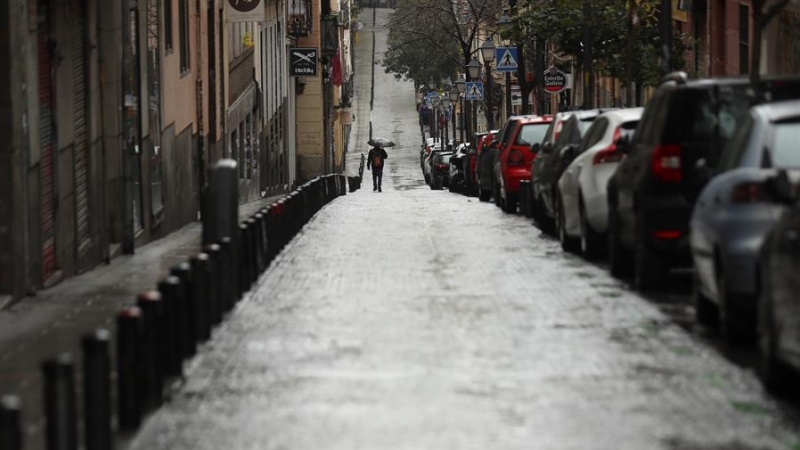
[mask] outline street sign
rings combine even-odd
[[[290,48],[290,76],[295,76],[299,77],[304,76],[315,77],[317,74],[317,48]]]
[[[568,87],[568,78],[566,74],[558,69],[554,66],[543,73],[543,83],[545,91],[551,94],[559,93]]]
[[[466,82],[465,87],[465,99],[471,101],[479,101],[484,99],[484,95],[483,86],[482,82]]]
[[[227,14],[226,13],[228,23],[240,22],[262,22],[266,20],[265,9],[266,0],[228,0],[225,7]]]
[[[497,72],[516,72],[518,69],[518,51],[517,47],[498,47],[496,50],[496,68]]]
[[[511,87],[511,105],[522,105],[522,97],[521,90],[520,86],[516,84],[512,84]]]

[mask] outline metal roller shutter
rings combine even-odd
[[[55,237],[55,201],[54,144],[53,104],[52,93],[51,48],[47,0],[39,0],[38,5],[37,36],[39,127],[41,156],[40,163],[40,190],[42,261],[42,279],[45,283],[56,270]]]
[[[88,162],[88,140],[86,98],[86,32],[84,0],[72,0],[73,21],[71,26],[73,85],[73,128],[75,133],[74,150],[75,195],[76,201],[78,257],[83,257],[91,244]]]

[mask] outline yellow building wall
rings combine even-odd
[[[318,64],[316,77],[303,77],[306,83],[303,94],[297,95],[296,110],[296,121],[297,171],[300,180],[308,180],[324,173],[323,93],[322,86],[322,65],[319,61],[320,39],[320,30],[321,26],[318,13],[315,11],[311,34],[298,40],[298,47],[318,48]]]

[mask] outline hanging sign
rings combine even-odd
[[[567,74],[557,69],[554,65],[543,74],[543,86],[545,91],[552,94],[559,93],[568,87],[568,79]]]
[[[227,19],[225,20],[229,23],[238,22],[263,22],[265,19],[265,11],[264,4],[266,0],[226,0],[225,6]]]
[[[309,77],[315,77],[317,74],[317,62],[318,53],[316,48],[289,48],[289,66],[290,76]]]

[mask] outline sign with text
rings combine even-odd
[[[543,74],[543,86],[545,91],[551,94],[559,93],[568,87],[568,78],[566,74],[553,66]]]
[[[265,21],[265,9],[264,4],[266,0],[226,0],[225,7],[227,19],[225,20],[229,23],[236,22],[261,22]]]
[[[290,48],[289,50],[290,76],[304,76],[313,77],[317,76],[317,70],[318,52],[317,48]]]

